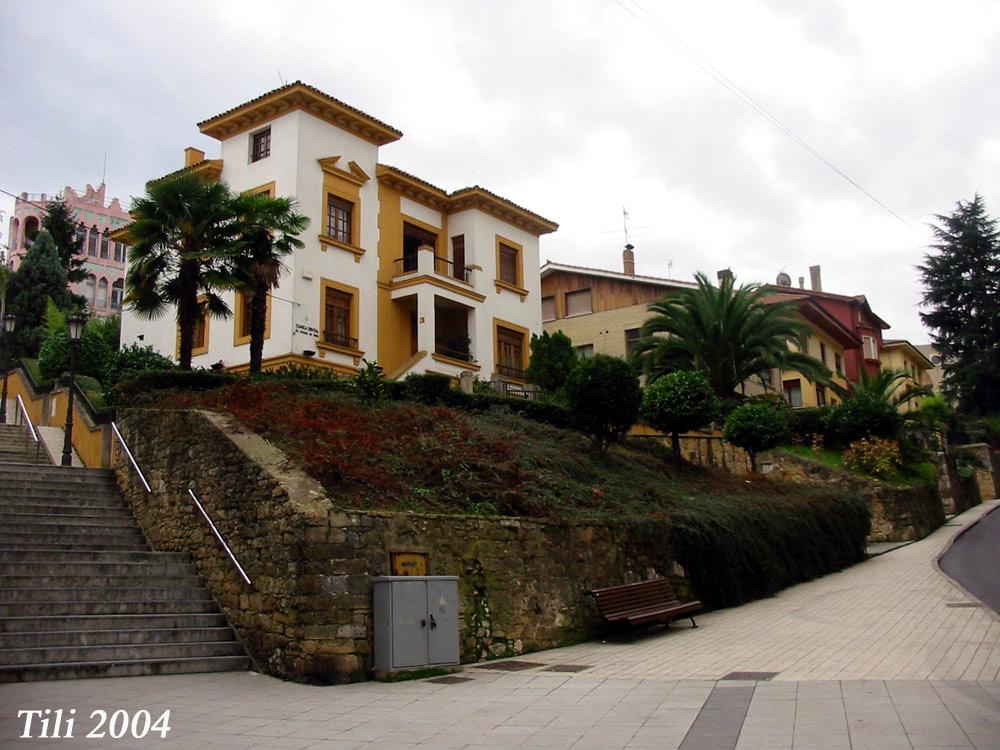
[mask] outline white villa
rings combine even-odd
[[[296,81],[200,123],[199,130],[221,142],[220,158],[208,158],[200,149],[186,148],[184,168],[224,182],[235,192],[260,192],[297,198],[298,210],[310,218],[304,248],[285,258],[286,271],[270,298],[264,368],[296,363],[353,373],[364,360],[377,361],[393,379],[410,373],[435,372],[455,377],[468,370],[484,380],[522,381],[528,359],[530,334],[542,332],[539,263],[539,236],[555,231],[558,225],[478,186],[447,192],[399,169],[380,162],[379,148],[402,138],[402,132],[306,84]],[[247,369],[249,361],[249,314],[241,294],[230,294],[231,320],[205,319],[196,332],[193,366]],[[173,315],[153,322],[138,317],[126,306],[122,315],[122,344],[147,343],[168,356],[177,356],[177,330]]]

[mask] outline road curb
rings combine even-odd
[[[945,546],[933,559],[933,569],[949,583],[972,600],[980,604],[982,609],[1000,623],[1000,613],[995,612],[992,608],[964,587],[941,568],[940,563],[941,559],[947,554],[958,539],[981,521],[995,512],[1000,511],[1000,500],[991,500],[995,505],[979,515],[976,519],[965,525],[956,533],[952,537]]]

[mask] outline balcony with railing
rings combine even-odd
[[[358,339],[350,336],[341,334],[331,330],[324,330],[322,334],[322,342],[331,345],[354,350],[358,350]]]
[[[479,369],[473,351],[472,341],[469,334],[473,312],[472,308],[441,297],[435,297],[434,308],[434,342],[433,357],[436,361],[462,369]]]
[[[466,284],[471,284],[471,269],[463,265],[456,265],[453,261],[433,254],[430,259],[429,270],[435,275],[462,282]],[[414,254],[395,259],[394,278],[410,274],[420,273],[420,254]]]

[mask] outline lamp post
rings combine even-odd
[[[66,420],[64,427],[65,432],[61,466],[72,466],[72,437],[75,383],[75,368],[76,350],[81,337],[84,325],[84,318],[78,315],[73,315],[67,321],[69,341],[70,369],[70,380]]]
[[[16,326],[16,316],[11,313],[3,317],[3,327],[5,348],[6,352],[2,388],[2,395],[0,395],[0,423],[7,424],[7,410],[8,380],[11,357],[11,343],[9,337],[14,331]]]

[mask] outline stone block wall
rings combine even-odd
[[[875,480],[871,480],[781,451],[767,451],[757,455],[758,468],[761,473],[780,480],[834,485],[855,492],[865,498],[872,515],[872,524],[868,542],[907,541],[922,538],[944,523],[944,511],[939,490],[933,487],[900,488]],[[719,468],[738,475],[749,474],[749,458],[745,451],[717,437],[685,436],[680,439],[684,458],[694,464]]]
[[[980,443],[954,447],[953,451],[955,455],[968,454],[974,457],[981,464],[975,469],[974,480],[978,490],[979,497],[983,500],[991,500],[1000,497],[1000,457],[997,452],[991,450],[990,446],[984,443]]]
[[[297,680],[344,681],[366,677],[372,668],[371,578],[389,573],[391,551],[426,552],[429,574],[460,576],[462,658],[465,662],[547,648],[579,640],[595,632],[597,620],[586,590],[679,572],[660,543],[616,525],[563,524],[507,518],[408,514],[336,509],[319,484],[290,466],[283,453],[226,417],[206,412],[133,410],[120,413],[120,427],[154,491],[148,494],[128,466],[117,460],[118,480],[151,544],[158,550],[188,551],[260,669],[275,676]],[[196,493],[253,582],[247,586],[194,507],[187,489]],[[685,581],[675,579],[678,589],[685,590]]]

